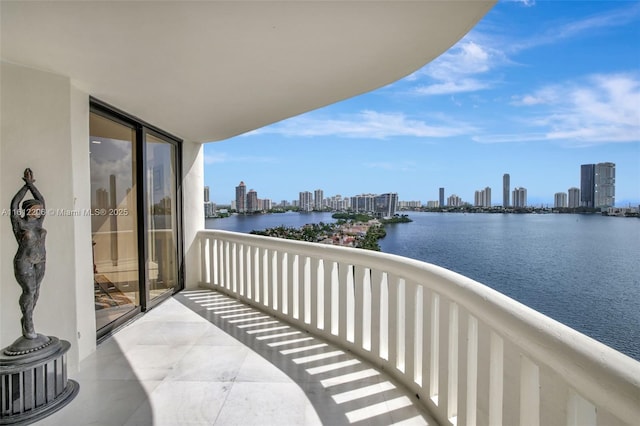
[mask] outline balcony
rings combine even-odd
[[[495,291],[463,276],[430,264],[388,254],[219,231],[200,231],[202,261],[201,284],[226,294],[360,357],[386,373],[418,399],[423,408],[440,424],[545,424],[595,425],[634,424],[640,416],[640,363]]]
[[[109,421],[118,424],[488,424],[535,424],[604,425],[635,424],[640,415],[640,363],[468,278],[430,264],[388,254],[221,231],[199,231],[201,263],[201,288],[184,291],[118,332],[81,363],[77,377],[81,386],[81,395],[66,408],[41,422],[50,425]]]

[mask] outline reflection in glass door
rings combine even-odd
[[[176,181],[177,149],[176,145],[146,131],[145,137],[146,169],[146,222],[147,230],[146,234],[147,242],[147,280],[150,300],[169,292],[173,293],[178,284],[178,221],[177,216],[178,210]]]
[[[91,213],[95,306],[97,328],[99,329],[136,309],[140,306],[140,299],[137,214],[136,201],[137,186],[136,181],[136,164],[135,129],[92,112],[90,118]]]
[[[123,112],[92,98],[90,118],[90,159],[93,260],[97,337],[102,338],[137,314],[149,309],[182,288],[181,202],[178,181],[180,174],[180,140]]]

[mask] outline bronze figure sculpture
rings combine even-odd
[[[0,399],[2,407],[0,411],[0,425],[15,424],[30,424],[55,412],[70,402],[79,391],[78,383],[67,378],[67,353],[71,346],[68,341],[36,333],[33,321],[33,312],[38,299],[40,287],[45,271],[46,254],[45,245],[46,231],[42,226],[46,211],[44,198],[35,185],[32,170],[26,168],[23,177],[24,184],[12,198],[10,216],[13,232],[18,244],[18,249],[14,258],[14,275],[22,290],[19,303],[22,314],[21,322],[22,335],[10,345],[0,351]],[[22,202],[22,209],[18,207],[29,191],[33,197]]]
[[[46,254],[45,245],[46,230],[42,228],[45,215],[45,200],[34,184],[33,172],[27,168],[24,172],[23,179],[26,184],[16,193],[11,202],[11,221],[14,235],[18,243],[18,249],[14,259],[14,274],[22,290],[19,303],[22,314],[21,322],[22,326],[22,334],[25,339],[34,340],[40,336],[35,332],[33,321],[33,311],[38,299],[40,287],[45,271]],[[19,204],[29,190],[35,199],[28,199],[23,202],[21,211],[19,208]]]

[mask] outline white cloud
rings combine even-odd
[[[561,87],[555,86],[547,86],[533,93],[519,96],[512,96],[512,105],[521,106],[528,106],[544,104],[552,104],[558,101],[558,96],[562,89]]]
[[[640,15],[640,4],[636,3],[607,12],[564,23],[553,21],[536,32],[520,38],[508,35],[500,35],[500,30],[493,26],[490,32],[475,29],[453,47],[433,61],[404,79],[402,81],[417,84],[410,92],[419,95],[439,95],[475,92],[493,88],[500,80],[495,71],[505,65],[512,65],[516,63],[508,56],[514,56],[526,50],[550,44],[556,44],[565,39],[578,37],[591,34],[595,31],[610,27],[627,25]],[[534,6],[535,0],[512,0],[527,6]],[[530,97],[522,102],[538,102],[543,100]]]
[[[563,141],[575,145],[588,145],[608,143],[640,142],[640,76],[636,74],[614,74],[604,75],[600,74],[559,85],[545,87],[533,93],[517,97],[513,104],[520,107],[535,108],[533,112],[526,114],[531,118],[527,124],[538,129],[534,132],[506,135],[485,135],[473,137],[476,141],[490,143],[516,141],[549,140]]]
[[[509,52],[513,53],[532,48],[552,44],[556,44],[565,39],[585,35],[590,35],[599,30],[611,27],[618,27],[626,25],[634,21],[640,14],[640,4],[636,2],[629,2],[630,6],[622,2],[625,6],[606,12],[565,23],[551,22],[549,26],[525,39],[519,40],[512,40],[505,44]]]
[[[452,94],[476,91],[488,88],[489,86],[488,82],[483,82],[476,79],[469,78],[456,81],[445,81],[424,86],[420,86],[414,89],[414,93],[422,95],[435,95]]]
[[[518,3],[521,3],[523,6],[530,7],[534,6],[536,4],[536,0],[507,0],[510,1]]]
[[[412,92],[421,95],[438,95],[477,91],[489,88],[493,84],[489,81],[482,81],[476,76],[489,72],[499,64],[505,61],[505,55],[500,50],[490,47],[486,44],[481,44],[467,37],[451,49],[423,68],[405,79],[412,82],[427,77],[429,84],[417,86]]]
[[[402,113],[386,113],[366,110],[356,114],[352,114],[336,119],[328,119],[314,118],[309,115],[299,116],[268,127],[263,128],[247,134],[278,134],[286,136],[306,137],[331,136],[350,138],[363,138],[384,139],[388,137],[410,136],[417,137],[447,137],[465,134],[473,130],[471,126],[461,123],[447,125],[429,124],[424,121],[411,119]]]

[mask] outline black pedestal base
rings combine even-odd
[[[68,404],[76,395],[79,389],[78,383],[67,378],[67,362],[66,353],[70,347],[69,342],[59,340],[55,337],[49,336],[52,342],[40,349],[28,353],[16,355],[7,355],[7,351],[3,351],[0,355],[0,425],[17,424],[29,424],[49,415]]]

